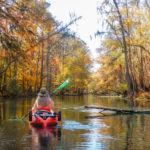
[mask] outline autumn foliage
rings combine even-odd
[[[150,5],[149,1],[131,1],[123,0],[119,1],[115,0],[109,1],[104,0],[98,7],[99,12],[101,16],[103,16],[104,29],[106,30],[102,32],[99,30],[98,35],[102,36],[102,44],[99,50],[100,55],[97,61],[101,66],[97,72],[97,73],[93,75],[94,83],[96,88],[95,93],[107,94],[113,92],[119,95],[122,94],[130,96],[135,97],[142,94],[136,94],[138,93],[142,93],[150,91],[150,47],[150,38],[149,34],[150,30],[150,20],[149,22],[150,14]]]
[[[87,78],[88,67],[85,66],[90,62],[89,58],[87,48],[85,44],[79,39],[75,37],[71,36],[71,32],[68,31],[68,26],[78,19],[76,19],[65,26],[63,26],[58,22],[56,21],[48,10],[50,4],[43,0],[11,0],[0,0],[0,95],[6,96],[11,95],[31,95],[36,94],[41,87],[44,86],[51,92],[64,81],[67,77],[71,77],[72,81],[70,87],[77,92],[79,87],[82,93],[87,84],[86,82]],[[75,70],[71,70],[74,66]]]

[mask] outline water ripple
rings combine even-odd
[[[65,121],[64,122],[62,128],[68,130],[73,130],[71,131],[83,129],[84,130],[90,130],[95,129],[102,128],[106,127],[104,128],[108,128],[109,127],[104,124],[82,124],[78,122],[74,121],[67,120]]]

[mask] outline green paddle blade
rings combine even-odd
[[[69,77],[64,83],[57,88],[58,89],[62,89],[63,88],[69,83],[70,79]]]
[[[70,79],[69,77],[65,82],[56,89],[52,94],[54,94],[59,90],[63,88],[69,83]]]

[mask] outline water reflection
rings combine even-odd
[[[48,149],[55,150],[59,149],[64,150],[79,150],[77,149],[84,150],[104,150],[117,150],[115,149],[124,150],[138,149],[137,150],[149,149],[150,139],[150,115],[148,114],[117,115],[101,117],[102,118],[86,118],[86,116],[90,116],[98,114],[99,110],[89,109],[85,109],[83,105],[93,105],[97,106],[118,108],[129,109],[148,109],[147,106],[149,106],[149,102],[133,103],[129,103],[120,99],[115,99],[88,96],[80,97],[73,97],[70,96],[66,97],[53,97],[55,104],[55,111],[62,110],[62,122],[57,128],[53,128],[39,129],[29,126],[28,121],[17,121],[13,118],[20,118],[29,111],[34,103],[34,98],[26,99],[10,99],[2,101],[0,99],[0,150],[22,150],[26,150],[31,149],[36,150],[44,150]]]
[[[92,121],[92,123],[84,124],[80,124],[82,123],[78,122],[71,120],[66,120],[68,121],[64,121],[62,127],[62,129],[71,130],[71,131],[78,130],[82,130],[80,129],[87,130],[97,129],[101,128],[106,127],[106,125],[101,123],[96,123],[94,120],[94,125]]]
[[[30,125],[30,130],[32,139],[31,146],[32,144],[32,149],[44,150],[53,149],[54,145],[53,144],[54,139],[56,139],[57,143],[58,146],[61,140],[61,128],[54,127],[48,128],[35,128],[31,126]]]
[[[9,99],[1,99],[0,102],[1,102],[0,105],[0,116],[1,120],[5,120],[17,118],[17,119],[20,118],[29,111],[32,107],[32,104],[33,106],[35,100],[33,99],[35,98],[30,99],[26,98],[21,98],[23,99],[18,98],[14,99],[13,98]]]

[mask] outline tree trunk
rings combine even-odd
[[[7,68],[3,74],[3,80],[2,91],[2,95],[6,92],[7,84]],[[8,63],[7,52],[5,50],[5,57],[4,62],[5,60],[6,64]],[[5,62],[4,65],[5,67]]]
[[[129,64],[127,52],[127,48],[125,36],[125,32],[122,20],[122,17],[119,10],[118,5],[116,1],[117,0],[113,0],[114,3],[117,10],[117,12],[119,17],[119,21],[121,29],[123,44],[125,59],[125,66],[126,70],[125,74],[128,90],[128,94],[131,94],[133,91],[133,86],[129,72]]]
[[[140,58],[140,73],[139,73],[140,87],[143,91],[144,89],[144,77],[143,64],[143,55],[142,48],[140,48],[140,55],[141,53]]]
[[[129,66],[129,68],[131,76],[130,75],[133,87],[133,94],[136,95],[137,89],[137,84],[135,75],[134,62],[134,56],[132,54],[130,43],[130,38],[131,40],[130,35],[130,27],[128,23],[127,27],[128,33],[129,44],[128,49],[129,58],[128,56]],[[127,19],[129,17],[128,12],[128,1],[126,0],[126,5]]]
[[[17,62],[15,60],[14,64],[13,77],[17,82]]]
[[[46,79],[47,79],[46,82],[46,87],[49,92],[50,88],[50,59],[49,61],[50,55],[50,41],[48,38],[47,45],[47,54],[46,63],[46,67],[47,71],[46,69],[47,74]]]
[[[129,65],[131,76],[132,83],[133,87],[133,93],[135,96],[137,91],[138,93],[137,83],[135,74],[134,61],[134,57],[132,57],[132,53],[130,47],[130,43],[129,46]],[[133,58],[133,59],[132,60],[132,58]]]
[[[24,75],[23,73],[22,80],[22,87],[23,93],[25,96],[25,83],[24,79]],[[24,65],[23,67],[23,72],[24,70]]]
[[[43,66],[44,62],[43,64],[44,56],[44,43],[42,41],[42,49],[40,50],[42,50],[41,63],[41,69],[40,82],[40,88],[42,88],[43,76]],[[43,33],[42,34],[43,36]]]
[[[2,72],[0,75],[0,92],[2,92]]]
[[[38,68],[39,64],[39,60],[40,54],[40,50],[39,48],[38,54],[38,58],[36,64],[36,76],[34,88],[34,94],[38,93],[37,92],[38,83],[37,85],[38,82],[38,70],[39,66]]]

